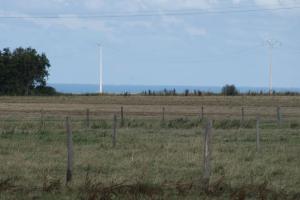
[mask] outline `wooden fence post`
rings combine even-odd
[[[211,162],[212,148],[211,144],[212,136],[212,122],[213,121],[209,120],[206,125],[205,129],[204,138],[204,159],[203,172],[203,176],[202,180],[203,188],[206,192],[207,191],[209,187],[209,184],[211,172]]]
[[[258,153],[260,150],[260,119],[261,118],[257,117],[256,128],[256,149]]]
[[[244,116],[245,118],[244,111],[244,107],[242,107],[241,110],[241,126],[245,125],[244,124]]]
[[[113,129],[112,140],[112,144],[114,148],[116,145],[116,136],[117,122],[117,118],[116,114],[114,114],[113,121]]]
[[[86,111],[86,124],[87,128],[90,128],[90,111],[88,108]]]
[[[72,134],[72,130],[70,122],[70,118],[68,117],[66,118],[66,122],[67,140],[67,166],[66,181],[66,185],[70,182],[72,181],[73,162],[73,145]]]
[[[121,118],[121,127],[125,126],[124,125],[124,110],[122,105],[121,110],[121,114],[120,112]]]
[[[201,109],[201,119],[203,122],[204,118],[204,106],[202,106]]]
[[[44,117],[44,111],[42,108],[40,112],[41,112],[41,123],[40,121],[41,125],[41,130],[44,130],[45,126]]]
[[[278,106],[277,109],[277,121],[279,128],[281,125],[281,119],[282,121],[281,112],[281,107]]]

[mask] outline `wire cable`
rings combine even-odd
[[[153,12],[153,13],[149,12],[127,13],[122,14],[122,13],[107,14],[97,15],[82,15],[84,14],[76,15],[31,15],[33,16],[28,15],[24,16],[12,15],[10,16],[0,15],[0,19],[95,19],[106,18],[110,19],[119,18],[125,18],[146,17],[150,17],[173,16],[192,16],[196,15],[221,14],[231,14],[248,13],[263,12],[280,11],[289,10],[300,9],[300,6],[294,6],[292,7],[283,7],[271,8],[249,9],[240,9],[218,10],[192,10],[188,11],[188,10],[166,11]]]

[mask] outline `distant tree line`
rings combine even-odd
[[[49,75],[50,64],[48,59],[44,53],[40,54],[33,48],[24,48],[20,47],[12,51],[8,48],[4,48],[3,50],[0,50],[0,95],[34,95],[55,94],[56,92],[54,88],[46,86],[46,81]]]
[[[157,91],[151,90],[147,90],[142,92],[141,95],[146,96],[198,96],[207,95],[211,95],[215,94],[211,92],[205,92],[198,90],[193,90],[191,91],[187,89],[182,92],[177,92],[176,89],[172,89],[168,90],[169,89],[163,89],[165,90]]]
[[[269,92],[263,91],[250,91],[242,93],[238,91],[238,90],[235,85],[230,85],[226,84],[228,85],[223,86],[221,90],[221,92],[212,92],[197,90],[193,90],[191,91],[187,89],[182,92],[177,92],[176,89],[169,89],[171,90],[165,89],[160,91],[156,91],[152,90],[143,91],[140,95],[147,96],[236,96],[240,95],[255,96],[269,96]],[[272,95],[283,96],[295,96],[300,95],[300,93],[296,92],[292,92],[288,91],[284,92],[279,92],[273,91]],[[127,96],[131,94],[127,93],[124,93],[124,96]]]

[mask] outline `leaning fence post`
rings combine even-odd
[[[281,119],[282,121],[281,112],[281,107],[278,106],[277,109],[277,120],[278,126],[281,126]]]
[[[204,159],[203,174],[203,178],[202,180],[203,188],[206,192],[207,191],[209,187],[209,184],[211,172],[211,162],[212,148],[211,144],[212,134],[212,122],[213,121],[209,120],[206,125],[205,129],[204,138]]]
[[[260,119],[261,118],[257,117],[256,128],[256,149],[258,153],[260,150]]]
[[[66,117],[66,122],[67,140],[67,166],[66,181],[66,185],[70,182],[72,181],[72,177],[73,163],[73,148],[72,131],[69,117]]]
[[[114,114],[113,121],[113,129],[112,140],[112,144],[114,148],[116,145],[116,134],[117,122],[117,118],[116,114]]]
[[[90,111],[88,108],[86,111],[86,125],[88,129],[90,126]]]
[[[125,126],[124,125],[124,110],[122,105],[121,110],[121,114],[120,112],[121,118],[121,127]]]

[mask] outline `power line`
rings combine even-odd
[[[208,7],[207,10],[203,9],[181,9],[173,10],[175,9],[168,10],[164,10],[160,9],[156,10],[151,10],[131,11],[106,11],[102,12],[101,16],[104,15],[104,16],[109,15],[126,15],[147,14],[155,14],[159,15],[164,13],[185,12],[197,12],[202,11],[200,12],[207,11],[205,12],[210,11]],[[242,8],[245,10],[253,9],[257,9],[257,5],[253,4],[246,6],[240,6],[240,4],[238,4],[234,6],[227,6],[222,8],[222,6],[216,6],[219,8],[211,11],[222,11],[222,9],[226,9],[230,11],[235,9],[236,10]],[[300,6],[300,2],[296,3],[288,4],[284,4],[285,8],[282,4],[280,8],[277,4],[268,4],[268,5],[271,9],[286,8],[290,8],[290,7],[294,8]],[[79,15],[88,16],[98,16],[100,15],[93,13],[95,14],[89,13],[91,14],[81,13],[66,13],[60,15],[64,16],[63,15],[69,16],[67,15],[74,16],[81,16]],[[47,13],[49,14],[41,13],[36,13],[37,16],[55,16],[59,17],[60,13]]]
[[[220,14],[229,14],[250,13],[261,12],[276,11],[289,10],[300,9],[300,6],[294,6],[290,7],[283,7],[271,8],[249,9],[243,9],[237,10],[239,9],[219,10],[187,10],[165,11],[148,12],[126,13],[117,13],[97,15],[82,15],[84,14],[76,15],[37,15],[33,16],[26,15],[28,16],[22,16],[14,15],[8,16],[0,15],[0,19],[94,19],[107,18],[111,19],[118,18],[124,18],[145,17],[149,17],[172,16],[190,16],[197,15]]]

